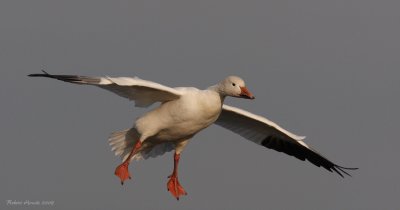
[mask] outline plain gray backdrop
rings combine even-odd
[[[332,1],[300,0],[119,0],[115,1],[93,0],[56,1],[52,0],[2,0],[0,4],[1,138],[0,209],[247,209],[398,209],[400,189],[399,149],[400,25],[400,1],[344,0]],[[161,157],[131,164],[132,179],[122,187],[113,172],[120,161],[110,150],[106,140],[111,132],[130,127],[136,118],[147,110],[134,107],[132,102],[99,88],[69,84],[54,80],[26,77],[31,73],[39,73],[42,68],[53,74],[74,74],[94,76],[134,76],[172,86],[193,86],[204,89],[229,75],[238,75],[244,78],[248,87],[256,95],[256,100],[226,99],[227,103],[267,117],[292,132],[307,136],[306,142],[338,165],[361,168],[344,179],[312,164],[256,145],[220,127],[212,126],[195,136],[182,155],[180,169],[180,181],[189,194],[178,202],[166,190],[167,176],[172,172],[173,154],[168,153]],[[7,205],[7,200],[20,201],[55,201],[55,206],[39,206]]]

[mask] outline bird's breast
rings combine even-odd
[[[153,120],[153,124],[147,126],[153,126],[158,127],[157,138],[165,140],[175,140],[189,138],[198,132],[215,122],[221,111],[222,104],[219,96],[211,95],[207,95],[200,92],[196,94],[183,96],[178,100],[171,101],[165,103],[157,109],[148,114],[147,118],[158,118],[157,122]]]

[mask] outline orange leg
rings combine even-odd
[[[184,189],[180,184],[178,180],[178,167],[180,156],[180,154],[175,153],[174,156],[174,166],[173,173],[168,177],[170,178],[167,184],[168,191],[178,200],[179,200],[179,197],[183,195],[187,195],[186,191]]]
[[[124,181],[129,178],[130,180],[131,178],[131,177],[128,169],[130,161],[130,160],[135,153],[136,155],[137,151],[141,148],[141,144],[142,145],[140,140],[138,140],[132,150],[127,159],[115,169],[115,175],[119,177],[121,181],[121,185],[123,185]]]

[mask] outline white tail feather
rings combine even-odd
[[[128,157],[133,147],[136,143],[140,137],[140,136],[135,128],[126,129],[121,131],[113,132],[109,138],[109,145],[113,148],[111,149],[115,154],[116,156],[120,156],[124,162]],[[142,146],[144,147],[143,150],[133,156],[130,161],[135,160],[147,159],[151,157],[153,158],[175,149],[175,143],[171,142],[167,142],[154,144],[155,141],[148,141],[146,140]]]
[[[117,156],[121,156],[122,160],[124,161],[128,156],[135,143],[136,143],[139,138],[139,135],[135,128],[130,128],[132,129],[126,129],[121,131],[113,132],[109,138],[109,145],[113,148],[110,150],[114,151],[115,155]],[[131,158],[131,160],[135,159],[138,160],[142,159],[140,153],[138,153]]]

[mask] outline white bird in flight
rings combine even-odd
[[[135,102],[136,107],[147,107],[157,102],[161,103],[158,107],[146,113],[136,120],[133,127],[122,131],[114,132],[109,139],[109,143],[116,155],[122,157],[122,163],[115,170],[115,175],[119,177],[122,185],[126,179],[131,179],[128,167],[131,161],[155,157],[175,149],[174,158],[174,168],[167,184],[168,191],[177,199],[181,196],[187,194],[178,179],[178,165],[181,153],[191,138],[200,131],[214,123],[231,131],[257,144],[295,157],[301,160],[307,160],[319,167],[321,166],[329,171],[335,172],[341,176],[350,174],[344,170],[353,170],[358,168],[347,168],[337,165],[321,155],[303,141],[304,137],[296,135],[284,129],[275,123],[263,117],[235,107],[224,104],[224,99],[228,96],[249,99],[255,98],[246,87],[244,81],[238,76],[229,76],[215,85],[211,86],[204,90],[191,87],[180,87],[172,88],[150,81],[143,80],[136,77],[94,77],[70,75],[53,75],[43,71],[43,74],[30,74],[29,77],[46,77],[76,84],[93,85],[110,91]]]

